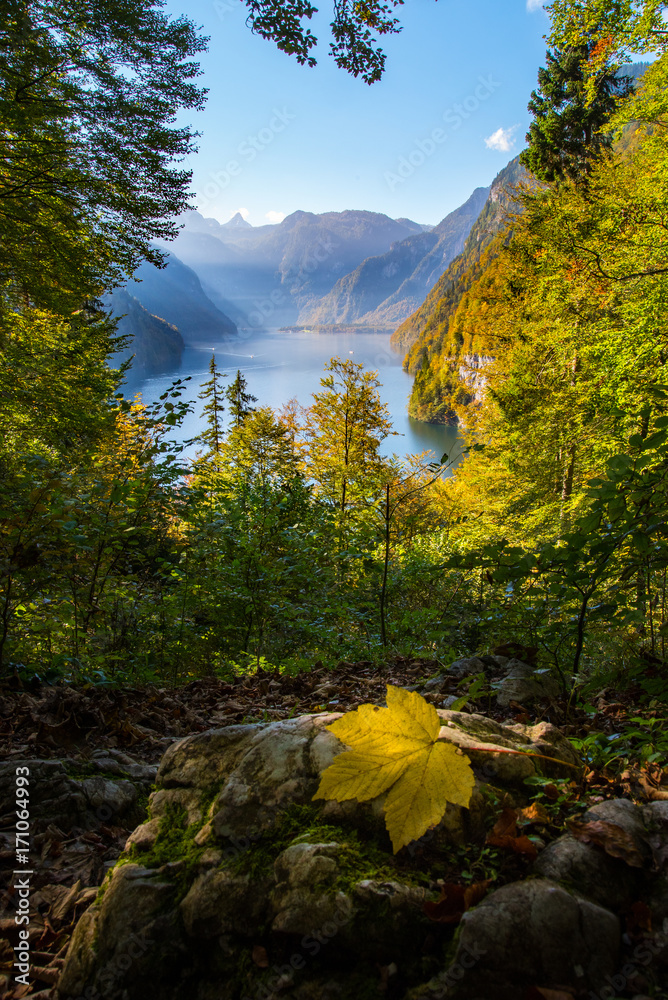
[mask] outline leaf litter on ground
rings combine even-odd
[[[237,723],[271,721],[313,712],[352,710],[369,701],[383,702],[387,683],[410,687],[445,670],[440,660],[424,657],[394,656],[384,663],[342,661],[333,669],[318,662],[297,676],[263,669],[226,678],[203,677],[179,686],[127,684],[123,686],[23,683],[16,677],[0,682],[0,758],[6,760],[33,758],[89,762],[95,752],[121,753],[142,764],[156,764],[171,743],[190,734]],[[40,879],[34,884],[46,895],[30,929],[32,942],[39,942],[39,973],[62,963],[74,925],[93,900],[106,869],[115,863],[131,830],[101,827],[97,832],[101,842],[67,837],[62,831],[50,830],[41,846]],[[633,761],[621,767],[591,767],[580,784],[570,783],[567,795],[557,783],[543,784],[540,795],[550,811],[549,837],[558,835],[567,816],[596,802],[623,796],[641,803],[664,798],[668,793],[668,769],[659,761]],[[595,729],[612,735],[633,716],[657,714],[642,707],[642,690],[619,693],[609,690],[598,696],[597,713],[574,706],[565,698],[552,701],[549,710],[512,704],[502,709],[483,697],[469,701],[464,711],[485,714],[502,723],[553,722],[569,737],[586,737]],[[35,978],[31,986],[2,995],[2,1000],[45,999],[53,993],[46,982]],[[65,898],[61,893],[46,901],[52,888],[68,892],[79,883],[81,887],[74,906],[65,916],[50,914],[50,906]],[[502,882],[522,877],[529,858],[509,851],[503,865]],[[425,699],[438,708],[448,695],[459,695],[457,678],[447,679],[438,693],[425,693]],[[459,873],[468,863],[452,861],[446,870],[449,884],[472,881]],[[543,989],[532,996],[552,1000],[571,1000],[568,994]],[[0,834],[0,862],[10,860],[9,841]],[[416,858],[433,849],[419,842],[416,846]],[[0,922],[0,938],[12,930]],[[662,866],[667,859],[660,857],[654,862]],[[6,958],[0,947],[0,964]],[[530,817],[519,817],[520,825]]]

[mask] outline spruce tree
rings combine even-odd
[[[588,64],[594,47],[592,43],[584,43],[553,52],[548,51],[546,57],[547,65],[538,71],[538,91],[533,91],[527,108],[535,116],[525,137],[530,147],[519,155],[521,163],[539,179],[550,183],[567,179],[586,184],[594,161],[611,146],[611,136],[601,131],[614,111],[620,99],[631,91],[631,79],[620,76],[609,66],[603,68],[596,77],[593,99],[588,94]]]
[[[202,412],[202,417],[206,419],[207,427],[199,436],[199,440],[208,447],[209,451],[216,454],[220,452],[223,441],[223,430],[222,419],[224,411],[223,401],[224,393],[219,383],[222,378],[226,378],[226,374],[221,374],[217,366],[214,352],[211,357],[209,368],[211,378],[202,385],[202,391],[197,398],[206,402]]]
[[[235,379],[228,387],[225,391],[225,395],[228,400],[233,427],[240,427],[244,420],[249,414],[254,412],[254,408],[250,405],[258,400],[258,398],[247,392],[247,383],[245,378],[238,369]]]

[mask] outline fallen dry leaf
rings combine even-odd
[[[652,918],[651,911],[647,904],[641,901],[637,901],[631,905],[629,911],[626,915],[626,929],[628,934],[631,935],[638,931],[645,933],[651,933],[652,929]]]
[[[523,854],[534,860],[538,852],[535,844],[525,835],[517,835],[518,810],[505,807],[494,827],[487,836],[486,844],[518,854]]]
[[[559,990],[555,990],[542,987],[531,987],[527,991],[525,1000],[575,1000],[570,992]]]
[[[527,822],[540,825],[545,825],[550,823],[550,817],[545,807],[538,803],[534,803],[522,809],[519,814],[519,818]]]
[[[266,949],[260,945],[255,945],[252,950],[252,960],[257,967],[262,968],[269,968],[269,961]]]
[[[631,867],[644,867],[644,858],[633,836],[616,824],[604,821],[590,821],[570,820],[567,825],[571,833],[575,838],[585,843],[590,843],[600,847],[612,857],[622,860]]]
[[[12,1000],[21,1000],[21,998],[26,997],[28,993],[30,993],[32,989],[32,985],[24,985],[22,984],[15,987],[13,993],[11,994]]]
[[[430,901],[423,903],[423,910],[430,920],[438,923],[451,924],[459,923],[464,912],[482,900],[487,893],[492,880],[486,880],[482,882],[467,886],[450,883],[442,884],[440,898],[434,902]]]
[[[45,983],[50,986],[55,986],[60,976],[60,970],[51,966],[49,967],[40,967],[32,965],[31,972],[32,976],[41,982]]]

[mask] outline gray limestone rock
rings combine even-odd
[[[353,904],[345,893],[333,890],[332,885],[338,873],[337,856],[340,850],[339,844],[310,844],[303,843],[290,846],[278,857],[274,865],[276,885],[272,893],[271,903],[273,913],[272,930],[278,932],[305,935],[330,923],[337,927],[344,925],[353,918]]]
[[[131,812],[139,797],[139,791],[133,783],[127,780],[116,781],[100,776],[83,779],[81,783],[81,787],[91,810],[108,810],[111,816],[121,818]]]
[[[89,991],[89,995],[101,994],[107,1000],[125,1000],[129,990],[138,998],[152,995],[172,996],[169,983],[177,981],[176,968],[186,969],[188,965],[187,953],[178,930],[178,912],[173,906],[174,886],[162,878],[161,873],[131,863],[115,867],[101,903],[95,904],[78,920],[58,987],[59,997],[79,997]]]
[[[258,725],[232,727],[191,736],[169,747],[162,761],[150,803],[151,818],[130,836],[127,847],[150,867],[159,834],[174,817],[183,816],[190,832],[183,831],[184,852],[157,869],[126,862],[115,869],[102,898],[88,911],[74,937],[61,985],[61,1000],[105,985],[104,1000],[143,1000],[149,994],[176,1000],[186,992],[196,1000],[237,1000],[238,986],[217,990],[216,983],[231,982],[253,946],[269,938],[275,955],[303,955],[302,940],[343,958],[343,970],[363,962],[390,967],[407,951],[416,956],[432,929],[422,908],[429,892],[398,877],[385,882],[375,861],[365,859],[363,844],[370,839],[377,853],[391,851],[383,816],[383,795],[370,802],[320,803],[320,822],[340,828],[342,840],[309,841],[304,835],[281,845],[272,859],[273,838],[285,837],[281,825],[286,810],[310,808],[322,773],[345,748],[325,727],[340,716],[323,714]],[[506,749],[535,751],[548,746],[552,755],[565,761],[576,756],[554,727],[507,727],[483,716],[440,710],[440,738],[455,744],[470,756],[477,784],[468,809],[450,804],[440,824],[429,833],[430,850],[483,837],[495,797],[504,793],[506,802],[527,800],[523,778],[537,773],[536,760],[523,753],[509,754]],[[312,979],[314,996],[326,996],[331,975],[293,982],[290,965],[280,988],[286,998],[302,996]],[[124,972],[121,968],[136,936],[145,933],[149,944]],[[360,874],[351,877],[349,834]],[[95,777],[88,795],[104,791]],[[494,795],[486,795],[485,783],[494,784]],[[557,771],[570,775],[568,766],[556,764]],[[260,973],[251,962],[250,980]]]
[[[537,672],[536,668],[515,659],[511,659],[506,666],[506,675],[497,687],[497,703],[502,706],[508,706],[511,701],[526,704],[533,701],[551,698],[558,696],[560,689],[557,679],[548,672]]]
[[[448,675],[460,678],[471,676],[485,672],[485,664],[482,659],[475,657],[461,658],[451,663],[448,669]]]
[[[212,940],[223,934],[233,933],[251,936],[264,919],[266,907],[266,892],[264,887],[256,885],[247,875],[236,875],[224,870],[213,869],[204,872],[197,878],[180,904],[180,911],[187,936],[201,940]]]
[[[620,929],[618,918],[607,910],[547,880],[536,879],[509,884],[486,897],[481,904],[464,914],[453,961],[435,984],[449,1000],[476,1000],[481,997],[497,1000],[515,1000],[522,987],[568,988],[574,991],[595,991],[607,984],[606,977],[614,975],[619,963]]]
[[[613,858],[593,845],[582,843],[567,833],[552,843],[540,853],[534,865],[534,871],[540,876],[562,884],[566,887],[576,890],[589,899],[611,910],[620,910],[639,899],[641,876],[637,869],[630,868],[621,860]]]

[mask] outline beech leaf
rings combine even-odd
[[[386,792],[385,819],[395,853],[440,822],[449,802],[467,808],[475,785],[469,759],[449,743],[438,741],[441,723],[435,708],[417,693],[387,685],[387,708],[366,704],[329,725],[327,729],[350,748],[336,757],[334,761],[323,773],[314,799],[331,799],[341,802],[353,799],[361,802],[374,799]]]

